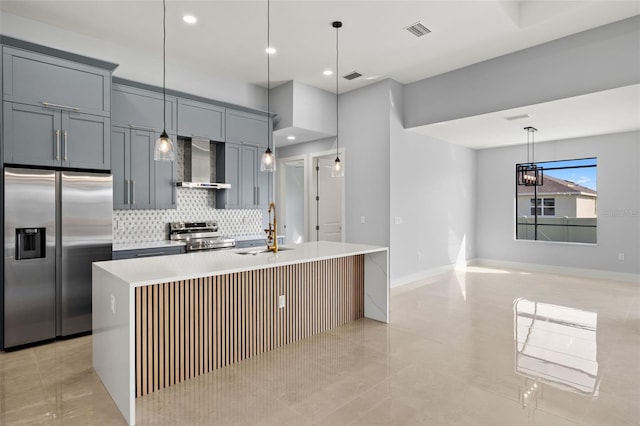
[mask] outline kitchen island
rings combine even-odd
[[[135,398],[349,322],[362,316],[384,322],[389,320],[389,281],[388,248],[374,246],[329,242],[312,242],[283,248],[278,253],[258,252],[257,248],[200,252],[166,256],[93,263],[93,366],[129,425],[135,423]]]

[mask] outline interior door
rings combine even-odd
[[[284,164],[285,190],[286,198],[285,203],[284,226],[285,240],[287,244],[299,244],[305,242],[305,223],[304,219],[305,211],[305,195],[304,197],[305,182],[304,175],[305,171],[303,159]]]
[[[343,177],[335,178],[331,176],[331,172],[334,162],[334,158],[317,158],[315,179],[317,195],[317,239],[325,241],[334,241],[338,242],[342,241],[342,199]]]

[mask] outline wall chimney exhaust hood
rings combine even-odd
[[[191,141],[190,148],[185,142],[185,153],[184,182],[177,182],[176,186],[187,188],[216,189],[226,189],[231,188],[231,185],[226,183],[219,183],[211,182],[211,177],[212,173],[211,166],[211,158],[210,141],[207,139],[194,137]]]

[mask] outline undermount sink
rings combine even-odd
[[[261,248],[240,249],[242,250],[236,251],[234,253],[242,255],[256,255],[264,253],[268,253],[272,252],[264,247],[259,247]],[[290,250],[292,250],[292,248],[286,247],[278,247],[278,252]]]

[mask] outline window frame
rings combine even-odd
[[[551,219],[562,219],[562,216],[556,216],[557,208],[556,197],[552,197],[553,193],[545,193],[539,197],[537,193],[537,187],[534,187],[534,192],[533,197],[529,196],[529,203],[528,210],[530,216],[525,215],[519,216],[519,196],[524,194],[519,194],[518,189],[518,167],[524,164],[534,164],[541,167],[544,174],[553,170],[563,170],[587,168],[591,168],[595,169],[595,180],[597,185],[598,156],[561,160],[555,160],[532,163],[515,163],[515,192],[514,215],[515,219],[514,224],[514,239],[517,241],[528,241],[565,244],[575,244],[598,245],[597,200],[598,196],[597,189],[592,189],[595,193],[595,216],[590,219],[595,219],[594,224],[554,224],[544,223],[538,224],[538,218]],[[538,233],[542,232],[542,235],[546,237],[545,233],[539,228],[548,226],[557,227],[562,227],[566,229],[573,228],[596,228],[592,240],[586,241],[573,240],[569,236],[567,240],[538,238]],[[542,214],[534,215],[532,200],[537,199],[541,200],[540,205],[541,213],[545,213],[544,199],[554,199],[554,206],[547,206],[547,209],[553,209],[553,215],[547,214]],[[523,237],[519,237],[520,225],[530,226],[534,227],[534,238],[526,238],[530,231],[525,233]],[[522,218],[534,217],[534,224],[521,222]],[[571,219],[589,219],[589,217],[579,216]],[[575,165],[557,165],[563,163],[568,163],[575,162]],[[560,179],[567,180],[562,177],[549,175]],[[545,168],[545,164],[551,165]]]

